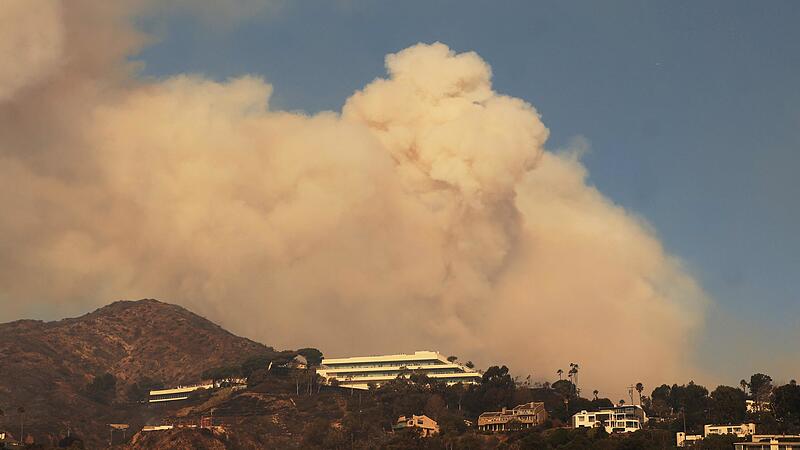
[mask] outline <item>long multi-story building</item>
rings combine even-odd
[[[734,444],[734,450],[800,450],[800,435],[753,435],[750,442],[738,442]]]
[[[603,426],[608,433],[613,433],[632,432],[641,429],[647,421],[647,417],[641,406],[637,405],[623,405],[590,412],[584,410],[572,416],[572,425],[574,428],[587,427],[596,427]]]
[[[531,428],[540,425],[546,420],[547,416],[544,403],[540,402],[531,402],[525,404],[519,405],[511,409],[502,408],[502,411],[490,412],[484,412],[478,418],[477,426],[480,431],[508,431]]]
[[[215,388],[215,383],[204,383],[202,384],[187,386],[180,386],[172,388],[152,390],[149,391],[149,396],[148,403],[156,403],[185,400],[194,392],[201,389],[211,389]]]
[[[432,379],[442,381],[448,384],[478,384],[482,378],[481,374],[456,362],[450,362],[444,355],[431,351],[417,351],[412,354],[401,354],[389,355],[323,359],[317,373],[329,384],[338,383],[339,386],[357,389],[368,389],[371,384],[378,386],[401,376],[408,376],[412,374],[423,374]]]

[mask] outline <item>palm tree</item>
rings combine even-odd
[[[636,392],[637,391],[638,392],[639,400],[639,404],[641,407],[642,401],[642,394],[644,387],[643,383],[639,382],[635,385]]]
[[[570,363],[570,370],[569,372],[570,378],[573,382],[574,387],[576,394],[579,392],[577,378],[579,366],[577,363]]]
[[[557,371],[558,377],[559,375],[559,380],[562,380],[562,376],[564,372],[562,369],[558,369]]]
[[[599,392],[596,388],[593,392],[594,398],[594,400],[598,400],[598,396]]]

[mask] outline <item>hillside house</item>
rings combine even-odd
[[[439,427],[436,421],[424,415],[417,416],[416,414],[409,417],[403,416],[399,417],[393,426],[393,430],[401,430],[411,428],[416,429],[422,437],[429,437],[439,433]]]
[[[478,429],[482,431],[500,432],[531,428],[540,425],[546,420],[547,414],[543,403],[539,402],[531,402],[525,404],[519,405],[509,410],[504,407],[501,411],[491,412],[484,412],[478,418]]]
[[[598,427],[603,426],[608,433],[618,433],[633,432],[643,428],[647,421],[647,417],[641,406],[637,405],[622,405],[614,407],[606,408],[597,411],[588,411],[584,410],[572,416],[572,428],[591,427]]]

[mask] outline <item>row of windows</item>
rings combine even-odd
[[[162,400],[184,399],[188,398],[189,393],[182,393],[165,394],[157,395],[152,395],[148,398],[150,402]]]
[[[399,375],[402,371],[398,370],[383,372],[339,372],[338,370],[335,372],[331,372],[330,375],[338,377],[370,377],[393,376]],[[436,374],[460,374],[464,372],[455,369],[428,369],[421,372],[427,375]]]
[[[425,361],[417,361],[373,362],[351,363],[339,363],[331,364],[330,367],[338,369],[341,368],[362,368],[385,367],[415,366],[443,365],[448,363],[437,360],[427,360]],[[323,365],[325,364],[323,360]]]

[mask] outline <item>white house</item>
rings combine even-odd
[[[621,405],[590,412],[585,410],[579,412],[572,416],[572,424],[573,428],[589,427],[598,427],[603,426],[608,433],[620,433],[636,431],[643,428],[647,421],[647,416],[641,406],[637,405]]]
[[[678,432],[676,435],[676,445],[679,447],[685,447],[687,442],[698,441],[712,435],[724,435],[731,434],[741,438],[750,435],[754,435],[756,431],[756,425],[753,423],[745,423],[747,424],[733,425],[713,425],[709,424],[704,426],[704,435],[687,435],[683,432]]]
[[[746,403],[746,408],[747,412],[752,413],[760,412],[765,411],[771,411],[771,405],[769,401],[765,401],[761,400],[758,401],[754,400],[748,399],[744,402]]]
[[[738,437],[744,437],[748,435],[754,435],[756,431],[756,425],[753,423],[744,423],[746,424],[734,425],[704,425],[704,436],[707,437],[711,435],[717,435],[732,434]]]
[[[442,381],[452,385],[457,383],[476,384],[481,381],[482,375],[475,370],[466,367],[456,362],[450,362],[444,355],[431,351],[417,351],[412,354],[401,354],[389,355],[323,359],[317,372],[328,385],[335,382],[340,386],[357,389],[368,389],[370,384],[379,385],[395,379],[400,376],[407,376],[413,373],[423,374],[432,379]]]
[[[694,442],[699,441],[703,439],[703,435],[688,435],[684,432],[677,432],[676,435],[676,447],[685,447],[687,442]]]

